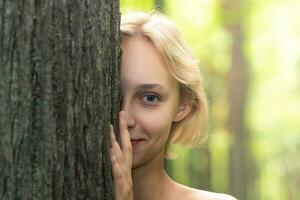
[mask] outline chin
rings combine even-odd
[[[133,155],[133,157],[132,170],[133,170],[142,166],[146,163],[142,161],[144,160],[140,157],[136,155]]]

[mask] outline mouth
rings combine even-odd
[[[132,145],[136,145],[144,140],[142,139],[130,139]]]

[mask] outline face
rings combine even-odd
[[[180,111],[179,92],[179,88],[177,82],[168,71],[161,57],[152,44],[144,38],[137,36],[136,37],[128,38],[122,41],[121,47],[123,52],[122,56],[121,75],[121,82],[123,98],[122,103],[122,108],[126,113],[126,118],[130,134],[131,142],[133,146],[133,169],[146,164],[159,156],[163,158],[166,144],[171,131],[172,122],[178,122],[186,115]]]

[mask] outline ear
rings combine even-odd
[[[191,111],[191,105],[185,102],[185,103],[180,104],[179,107],[178,111],[173,121],[174,122],[179,122],[183,120]]]

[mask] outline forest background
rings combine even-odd
[[[205,79],[205,86],[208,96],[210,112],[210,123],[208,135],[200,148],[192,150],[186,149],[179,146],[173,146],[179,158],[166,163],[169,173],[173,178],[182,183],[193,187],[216,192],[229,193],[242,200],[268,200],[296,200],[300,195],[300,48],[300,0],[246,0],[242,1],[230,0],[121,0],[121,14],[134,10],[142,10],[146,11],[159,10],[175,21],[195,56],[200,62],[199,66]]]

